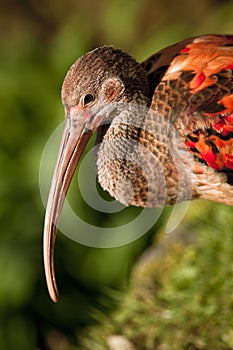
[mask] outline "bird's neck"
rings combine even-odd
[[[127,104],[124,109],[120,111],[102,136],[97,158],[97,164],[98,178],[101,185],[106,190],[114,197],[124,204],[146,207],[161,206],[168,204],[173,204],[177,201],[182,201],[187,199],[191,199],[192,195],[191,169],[189,157],[184,149],[174,128],[167,120],[144,107],[136,104]]]

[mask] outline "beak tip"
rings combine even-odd
[[[58,293],[51,295],[50,293],[50,296],[51,298],[54,303],[57,303],[58,301],[58,297],[59,297]]]

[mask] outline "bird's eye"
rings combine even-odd
[[[87,106],[89,104],[94,101],[94,95],[89,93],[85,95],[83,99],[83,106]]]

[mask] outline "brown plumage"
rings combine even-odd
[[[97,130],[97,139],[98,148],[96,159],[98,179],[103,188],[125,205],[135,205],[145,207],[167,205],[194,198],[204,198],[233,205],[233,81],[232,77],[233,63],[233,36],[209,35],[188,39],[160,51],[150,57],[140,65],[131,56],[109,46],[102,47],[88,53],[76,61],[67,74],[62,87],[62,98],[66,114],[66,124],[50,191],[46,213],[44,235],[44,256],[46,277],[50,295],[55,302],[58,296],[54,271],[54,247],[57,224],[67,190],[80,157],[92,133]]]

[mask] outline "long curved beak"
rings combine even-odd
[[[58,299],[58,291],[55,278],[54,259],[54,250],[57,227],[67,191],[68,189],[79,160],[84,150],[86,145],[92,134],[92,131],[85,131],[86,118],[77,118],[77,113],[78,109],[76,107],[76,117],[78,121],[77,123],[71,122],[72,116],[70,115],[67,117],[57,160],[53,176],[49,194],[45,217],[44,228],[44,235],[43,248],[45,273],[48,289],[51,299],[56,303]]]

